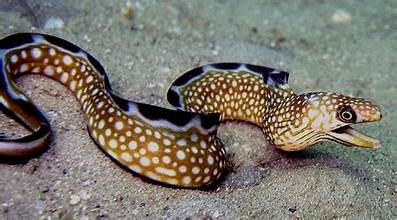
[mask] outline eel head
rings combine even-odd
[[[335,93],[314,92],[300,95],[293,95],[288,98],[277,106],[268,111],[264,117],[263,123],[263,130],[270,143],[283,150],[288,151],[296,151],[304,149],[317,143],[323,141],[333,141],[348,146],[353,146],[367,148],[376,148],[380,146],[380,142],[376,139],[365,135],[354,129],[352,125],[377,121],[381,120],[382,116],[380,108],[369,100],[347,96]]]

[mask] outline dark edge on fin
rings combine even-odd
[[[245,66],[248,70],[258,74],[258,75],[269,76],[275,74],[279,74],[279,73],[284,76],[289,74],[287,72],[264,66],[242,63],[236,63],[232,62],[228,63],[224,62],[226,63],[216,63],[203,65],[188,71],[183,74],[172,83],[172,86],[177,86],[175,87],[181,86],[185,84],[191,80],[191,79],[196,77],[201,74],[205,73],[204,68],[208,66],[214,68],[214,69],[225,70],[236,70],[243,66]],[[264,77],[266,83],[268,77]],[[287,83],[288,77],[286,77],[285,83]]]
[[[5,49],[5,50],[20,46],[21,45],[25,44],[32,43],[34,42],[33,35],[28,33],[17,33],[19,34],[14,34],[7,36],[4,38],[0,40],[0,49]]]
[[[289,74],[288,72],[282,71],[278,74],[277,74],[278,76],[276,81],[281,83],[282,84],[288,84]]]
[[[49,149],[49,143],[51,136],[51,131],[50,124],[46,123],[42,123],[39,129],[31,134],[24,136],[20,138],[11,138],[6,136],[0,137],[0,142],[20,144],[27,144],[33,142],[37,140],[43,139],[40,145],[36,145],[32,148],[15,148],[12,154],[5,153],[0,156],[0,163],[18,164],[28,162],[32,158],[40,156],[44,152]]]
[[[183,126],[187,124],[193,119],[196,114],[194,113],[172,110],[148,104],[142,103],[137,103],[136,101],[138,111],[145,117],[151,120],[159,120],[163,119],[169,121],[174,124],[178,126]]]
[[[219,126],[221,122],[221,114],[219,113],[209,113],[207,114],[200,114],[201,116],[201,123],[202,127],[208,129],[214,126]]]
[[[129,111],[129,103],[130,101],[120,97],[114,94],[112,93],[114,92],[109,91],[109,93],[111,96],[111,97],[116,104],[124,111]]]
[[[289,73],[284,71],[279,71],[281,72],[272,73],[271,72],[269,76],[268,74],[266,79],[264,75],[263,77],[264,83],[272,86],[279,87],[288,84]]]
[[[265,66],[256,65],[252,64],[231,62],[225,62],[221,63],[216,63],[203,65],[190,70],[186,72],[180,76],[173,82],[168,90],[167,95],[167,99],[170,104],[175,107],[179,109],[183,107],[183,102],[179,93],[178,88],[185,85],[192,79],[202,74],[205,74],[205,68],[208,67],[215,69],[224,70],[237,70],[242,67],[245,67],[246,69],[255,73],[262,77],[265,84],[272,85],[277,87],[280,85],[284,85],[288,83],[288,73],[284,71],[278,70]]]
[[[30,112],[29,113],[35,117],[39,118],[39,120],[49,124],[47,117],[33,104],[22,99],[18,98],[17,99],[13,98],[14,102],[16,102],[18,106],[22,106],[23,109],[25,109]],[[29,130],[32,131],[28,124],[18,117],[13,111],[9,109],[1,103],[0,104],[0,111],[1,111],[6,115],[11,118],[24,127]],[[0,88],[4,89],[6,95],[10,97],[9,91],[8,84],[5,78],[6,73],[3,73],[4,69],[2,60],[0,60]]]
[[[24,136],[20,138],[11,138],[7,136],[4,136],[4,138],[1,138],[0,141],[4,142],[21,143],[28,143],[44,137],[45,136],[49,133],[51,128],[49,124],[47,123],[42,123],[42,124],[38,130],[29,135]]]
[[[269,74],[276,69],[273,68],[267,67],[266,66],[262,66],[250,64],[245,64],[246,68],[251,71],[259,74]]]
[[[219,126],[220,122],[220,113],[212,113],[206,114],[189,112],[176,110],[172,110],[148,104],[135,102],[135,103],[140,114],[146,118],[152,120],[165,120],[170,122],[178,126],[184,126],[189,123],[193,120],[196,119],[200,120],[201,126],[205,129],[209,129],[215,126]]]
[[[224,70],[231,70],[240,68],[240,67],[245,64],[241,63],[234,63],[230,62],[232,63],[219,63],[209,64],[209,66],[210,66],[217,69]],[[205,64],[204,66],[206,66]]]
[[[181,86],[185,84],[190,80],[195,77],[203,73],[203,66],[201,66],[196,68],[195,68],[183,74],[172,83],[172,86]]]
[[[177,108],[181,108],[182,107],[182,103],[180,103],[181,99],[180,101],[180,96],[177,92],[170,88],[169,89],[167,93],[167,99],[169,103],[173,106]]]
[[[54,36],[43,34],[32,34],[34,35],[43,36],[45,40],[54,45],[56,45],[66,50],[70,51],[74,53],[77,53],[81,51],[80,47],[79,47],[68,41]]]

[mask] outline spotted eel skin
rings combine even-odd
[[[139,175],[164,184],[183,187],[199,187],[211,184],[220,177],[225,164],[225,151],[221,142],[216,136],[217,129],[220,122],[219,114],[201,114],[172,110],[126,100],[119,97],[113,93],[105,70],[96,59],[85,51],[69,42],[56,37],[42,34],[26,33],[21,33],[8,36],[0,40],[1,69],[0,78],[0,109],[6,114],[30,130],[31,134],[21,138],[4,137],[0,135],[0,156],[26,158],[32,157],[43,151],[49,140],[50,126],[48,119],[16,86],[13,80],[18,74],[32,73],[46,76],[60,83],[70,90],[79,102],[87,122],[90,135],[99,147],[110,157],[126,168]]]
[[[355,146],[369,148],[375,148],[379,146],[379,141],[364,135],[349,126],[354,124],[377,121],[381,119],[382,115],[379,107],[367,100],[329,92],[311,92],[298,95],[293,92],[288,84],[289,73],[264,66],[238,63],[216,63],[195,68],[180,76],[171,86],[167,95],[168,100],[172,105],[181,110],[204,113],[221,113],[221,120],[237,120],[249,122],[257,125],[262,128],[265,138],[274,146],[285,151],[299,151],[324,140],[331,140],[349,146]]]
[[[51,131],[48,119],[16,86],[13,79],[20,74],[31,73],[44,75],[62,84],[69,89],[80,103],[87,122],[90,136],[103,151],[122,166],[143,177],[172,186],[196,188],[212,184],[220,177],[225,167],[226,153],[222,143],[216,135],[219,124],[225,120],[238,120],[250,122],[262,127],[266,138],[271,144],[285,151],[295,151],[304,149],[323,140],[331,140],[349,146],[373,148],[379,146],[379,141],[364,135],[353,129],[349,125],[381,120],[381,113],[379,107],[364,99],[345,96],[334,93],[315,92],[298,95],[293,93],[287,83],[289,73],[262,66],[236,63],[221,63],[201,66],[185,73],[172,84],[167,95],[168,101],[180,111],[176,111],[126,100],[115,95],[110,86],[109,80],[104,69],[96,59],[85,51],[71,43],[50,35],[30,33],[21,33],[8,36],[0,40],[1,69],[0,78],[0,110],[32,132],[28,135],[20,138],[0,136],[0,157],[15,158],[30,158],[41,153],[48,144]]]

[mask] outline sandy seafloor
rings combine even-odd
[[[177,219],[266,219],[270,218],[343,219],[397,219],[397,109],[397,1],[348,0],[340,1],[291,0],[285,1],[225,1],[159,1],[151,0],[131,1],[132,17],[122,12],[128,1],[88,0],[71,1],[55,0],[0,0],[0,36],[23,31],[35,31],[53,34],[74,42],[96,56],[108,71],[115,91],[123,97],[170,108],[165,98],[168,85],[179,75],[191,67],[211,62],[232,61],[254,63],[290,70],[290,85],[297,93],[323,90],[370,98],[383,108],[384,119],[379,123],[357,126],[362,132],[381,139],[382,147],[375,150],[350,148],[332,143],[324,143],[299,153],[285,154],[268,145],[259,128],[241,123],[228,123],[221,126],[219,133],[235,165],[227,177],[211,190],[174,189],[145,182],[118,166],[102,153],[89,137],[79,105],[70,92],[58,84],[43,77],[27,76],[19,79],[18,84],[49,116],[54,134],[50,147],[44,154],[23,164],[0,163],[0,219]],[[16,132],[20,130],[12,121],[1,116],[0,128],[2,132]],[[65,23],[57,28],[43,26],[49,19],[59,17]]]

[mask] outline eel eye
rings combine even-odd
[[[355,122],[357,118],[356,114],[353,109],[349,106],[343,106],[339,111],[338,118],[342,121],[346,123],[351,123]]]

